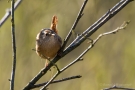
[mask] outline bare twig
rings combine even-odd
[[[124,22],[121,26],[114,30],[106,33],[100,34],[93,42],[85,51],[84,49],[84,52],[78,56],[75,60],[66,66],[54,75],[44,87],[40,89],[42,90],[46,89],[49,84],[61,73],[63,72],[68,68],[77,62],[90,50],[97,42],[100,38],[106,35],[113,34],[119,31],[120,30],[127,28],[125,27],[129,24],[129,20],[128,22]]]
[[[118,3],[111,9],[105,14],[96,22],[92,25],[80,35],[69,45],[65,51],[69,50],[69,48],[73,48],[72,49],[77,47],[78,46],[83,42],[95,32],[104,24],[109,20],[115,15],[123,8],[130,2],[134,0],[122,0]]]
[[[120,87],[119,87],[115,85],[113,86],[112,87],[103,89],[104,90],[118,89],[129,90],[135,90],[135,89],[128,88]]]
[[[65,47],[72,34],[72,32],[76,27],[80,19],[83,15],[83,11],[85,7],[88,0],[84,0],[84,3],[82,5],[80,10],[74,23],[69,32],[64,40],[64,41],[63,45],[61,49],[62,51]]]
[[[61,79],[52,81],[50,84],[52,84],[61,82],[70,80],[80,78],[83,76],[77,75],[75,76],[73,76]],[[35,85],[32,86],[31,89],[36,88],[43,86],[49,82],[47,80],[47,82]]]
[[[84,33],[80,35],[66,48],[61,55],[62,56],[58,56],[58,55],[51,61],[54,63],[55,63],[60,59],[73,50],[77,47],[83,42],[96,31],[98,30],[96,29],[98,29],[109,20],[115,15],[128,4],[130,4],[128,3],[134,0],[122,0],[118,3],[104,15],[95,23],[85,31],[83,31],[88,33]],[[28,84],[24,87],[24,90],[28,90],[32,88],[30,87],[33,86],[41,77],[47,73],[47,71],[54,65],[51,63],[49,63],[47,67],[42,69]],[[82,53],[86,53],[85,51]],[[54,77],[56,77],[55,75]]]
[[[11,14],[11,8],[9,9],[7,9],[5,15],[3,17],[0,21],[0,28],[4,23],[7,19],[8,19]],[[15,11],[16,9],[20,4],[22,1],[23,0],[17,0],[15,3],[14,7]]]
[[[99,35],[93,42],[94,44],[103,36],[111,34],[114,34],[120,30],[121,30],[125,29],[130,22],[131,21],[126,21],[128,22],[124,22],[121,26],[116,28],[115,30],[104,33]]]
[[[78,59],[78,60],[75,60],[66,66],[62,69],[58,71],[57,72],[49,81],[49,83],[48,81],[46,85],[45,83],[45,86],[39,90],[45,90],[50,83],[52,83],[52,82],[57,76],[63,72],[72,65],[78,61],[79,59],[80,60],[81,57],[80,57],[76,59]]]
[[[12,45],[13,55],[13,59],[12,68],[11,77],[10,86],[10,90],[14,90],[14,83],[15,77],[16,63],[16,45],[15,34],[15,30],[14,17],[14,0],[12,0],[11,3],[11,23],[12,27],[11,25],[12,39]]]

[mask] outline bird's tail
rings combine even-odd
[[[57,16],[54,15],[52,18],[52,20],[50,29],[54,30],[56,34],[57,32],[58,34],[57,27],[58,20]]]

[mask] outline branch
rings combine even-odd
[[[55,80],[50,83],[51,84],[57,83],[65,81],[74,79],[83,77],[79,75],[76,75],[78,76],[74,76],[65,78],[59,80]],[[41,84],[33,85],[31,88],[31,89],[36,88],[43,86],[48,83],[48,81],[46,82]]]
[[[72,65],[76,62],[78,62],[74,60],[74,61],[69,64],[62,69],[58,71],[57,72],[49,81],[48,83],[47,81],[47,85],[46,83],[45,86],[39,90],[45,90],[50,83],[52,83],[52,82],[57,76],[63,72]],[[81,60],[80,57],[79,60]]]
[[[55,63],[60,59],[73,50],[77,47],[83,42],[96,31],[98,30],[96,29],[98,29],[109,20],[115,15],[128,4],[130,4],[128,3],[134,0],[122,0],[118,3],[104,15],[97,21],[91,26],[80,35],[65,49],[61,55],[62,56],[57,55],[52,61],[54,63]],[[49,63],[47,67],[43,68],[31,81],[25,86],[23,90],[27,90],[31,89],[31,86],[35,84],[41,77],[47,73],[47,71],[54,65],[51,63]],[[87,30],[88,34],[86,33],[84,33],[85,31],[86,32]],[[85,54],[85,51],[84,52]]]
[[[64,41],[63,45],[61,49],[62,51],[65,47],[72,34],[72,32],[76,27],[80,19],[83,15],[83,13],[82,13],[85,7],[88,0],[84,0],[84,1],[79,12],[75,21],[69,32],[64,40]]]
[[[109,90],[114,89],[118,89],[131,90],[135,90],[135,89],[127,88],[119,87],[115,85],[109,88],[103,89],[104,90]]]
[[[4,23],[7,19],[8,19],[11,14],[11,8],[9,9],[7,9],[5,14],[1,20],[0,21],[0,28]],[[22,1],[23,0],[18,0],[15,2],[14,9],[15,11],[16,9],[20,4]]]
[[[119,28],[118,26],[115,30],[111,31],[101,34],[94,40],[93,45],[103,36],[111,34],[114,34],[121,30],[125,29],[130,22],[131,21],[126,21],[128,22],[123,22],[123,23]]]
[[[134,0],[122,0],[118,3],[111,9],[105,14],[97,21],[86,30],[80,35],[66,48],[65,53],[67,50],[67,54],[70,50],[71,49],[73,49],[77,47],[89,37],[95,32],[104,24],[109,20],[115,15],[122,9],[130,2]]]
[[[93,43],[92,41],[92,43],[83,53],[72,62],[59,71],[54,75],[46,85],[42,88],[40,89],[42,90],[46,89],[49,84],[61,73],[63,72],[68,68],[77,62],[83,59],[81,59],[83,55],[84,56],[96,43],[101,37],[106,35],[113,34],[117,32],[119,31],[117,30],[121,30],[126,28],[126,26],[130,23],[128,22],[124,22],[121,26],[114,30],[106,33],[100,34],[94,41]]]
[[[14,17],[14,0],[12,0],[11,3],[11,26],[12,24],[11,28],[12,34],[11,33],[12,37],[12,48],[13,52],[11,53],[13,53],[13,57],[12,68],[11,76],[10,85],[10,90],[14,90],[14,83],[15,77],[16,63],[16,45],[15,34],[15,30]]]
[[[77,62],[83,59],[81,58],[95,45],[100,38],[106,35],[113,34],[119,31],[120,30],[122,30],[126,28],[129,23],[129,20],[128,22],[124,22],[121,26],[116,29],[112,31],[101,34],[93,41],[89,47],[85,50],[84,51],[81,55],[78,56],[80,57],[78,57],[72,62],[56,73],[44,87],[39,90],[45,90],[50,83],[61,73],[63,72],[68,68]]]

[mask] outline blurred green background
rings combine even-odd
[[[131,22],[126,29],[121,31],[116,34],[103,37],[84,57],[83,61],[78,62],[60,75],[56,78],[59,79],[75,75],[82,75],[82,78],[68,81],[51,85],[49,87],[50,90],[100,90],[114,85],[115,84],[119,86],[126,87],[135,88],[135,78],[134,80],[135,74],[134,70],[135,68],[135,53],[134,55],[135,49],[135,27],[134,29],[135,21],[135,2],[133,2],[128,5],[114,17],[104,25],[95,33],[90,38],[94,39],[101,33],[109,31],[114,29],[121,25],[124,21],[131,20]],[[16,35],[17,57],[16,75],[15,82],[15,90],[20,90],[40,71],[44,66],[45,61],[40,58],[35,52],[30,49],[35,48],[35,38],[38,32],[43,28],[49,28],[51,20],[53,15],[58,15],[58,26],[59,34],[64,40],[73,23],[84,0],[24,0],[20,5],[15,12],[15,25]],[[9,90],[10,84],[8,80],[11,76],[12,58],[11,26],[10,17],[3,25],[0,29],[0,90]],[[89,0],[84,11],[84,16],[82,17],[75,30],[77,33],[81,33],[91,25],[120,0]],[[60,67],[58,68],[62,68],[69,63],[75,59],[82,51],[86,49],[88,45],[87,41],[56,63]],[[10,3],[6,2],[9,0],[0,0],[0,20],[4,15],[6,9],[10,8]],[[47,73],[38,83],[41,83],[49,80],[52,75],[55,74],[56,70],[52,68],[52,71]],[[75,38],[74,34],[71,38],[69,43]],[[40,90],[39,89],[33,89],[35,90]]]

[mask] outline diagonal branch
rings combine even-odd
[[[75,79],[83,77],[79,75],[76,76],[73,76],[65,78],[59,80],[55,80],[50,83],[51,84],[57,83],[65,81]],[[35,85],[32,86],[31,89],[37,88],[43,86],[49,82],[47,80],[47,82]]]
[[[63,45],[61,49],[62,51],[65,47],[72,34],[72,31],[75,30],[76,27],[80,19],[83,15],[83,11],[85,7],[88,0],[84,0],[84,3],[82,5],[80,10],[74,23],[69,32],[64,40],[64,41]]]
[[[8,19],[11,14],[11,8],[9,9],[7,9],[5,14],[1,20],[0,21],[0,28],[4,23],[7,19]],[[21,4],[22,0],[18,0],[15,2],[14,9],[16,10],[17,7]]]
[[[14,0],[12,0],[11,3],[11,25],[12,39],[12,47],[13,53],[12,51],[13,55],[12,66],[11,78],[10,83],[10,90],[14,90],[14,83],[15,77],[16,63],[16,46],[15,33],[15,29],[14,16]]]
[[[51,61],[54,63],[55,63],[60,59],[73,50],[77,47],[83,42],[96,31],[109,20],[114,16],[128,4],[130,4],[128,3],[134,0],[122,0],[118,3],[111,9],[97,21],[85,31],[84,32],[88,31],[86,32],[88,33],[84,33],[79,36],[65,49],[61,55],[62,56],[58,56],[58,55]],[[47,73],[47,71],[54,65],[51,63],[49,63],[47,67],[42,69],[28,84],[24,87],[24,90],[28,90],[32,88],[30,87],[35,84],[41,77]]]
[[[69,45],[65,51],[69,50],[69,48],[75,48],[81,44],[83,42],[95,32],[103,25],[115,15],[122,9],[130,2],[134,0],[122,0],[118,3],[111,9],[105,14],[97,21],[86,30],[80,35]]]
[[[56,73],[44,87],[39,90],[43,90],[47,88],[47,87],[56,77],[67,69],[74,64],[79,61],[80,61],[83,56],[92,48],[93,48],[93,47],[97,42],[100,38],[106,35],[113,34],[119,31],[120,30],[122,30],[126,28],[129,23],[129,20],[128,22],[124,22],[121,26],[116,29],[112,31],[101,34],[95,39],[89,47],[85,50],[83,50],[85,51],[81,54],[72,62]]]

